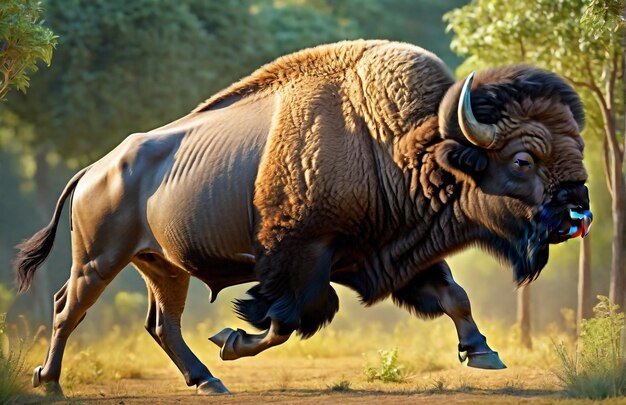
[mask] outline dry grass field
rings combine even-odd
[[[143,404],[188,404],[198,403],[239,404],[276,403],[293,404],[374,403],[378,404],[445,403],[482,404],[488,403],[579,404],[593,401],[567,399],[556,373],[559,365],[553,345],[559,342],[573,345],[567,335],[556,330],[534,338],[534,350],[530,351],[518,347],[516,331],[495,325],[483,327],[483,331],[509,368],[501,371],[476,370],[459,364],[456,358],[456,336],[451,322],[446,318],[428,322],[414,319],[403,321],[392,330],[385,331],[376,322],[365,328],[345,329],[327,328],[309,340],[292,339],[284,345],[255,357],[226,362],[220,360],[218,349],[205,339],[220,327],[203,323],[185,332],[189,344],[210,369],[231,390],[232,395],[197,396],[192,388],[187,387],[178,371],[146,332],[115,327],[104,336],[97,337],[88,332],[76,333],[67,350],[61,382],[65,391],[66,398],[46,398],[41,391],[28,388],[26,395],[17,398],[14,403]],[[392,366],[399,368],[400,382],[388,382],[368,379],[365,372],[369,368],[380,372],[381,362],[379,351],[397,349],[398,357]],[[28,354],[22,379],[26,387],[32,368],[41,363],[47,343],[46,338],[38,338]],[[616,399],[605,403],[626,403],[626,399]]]

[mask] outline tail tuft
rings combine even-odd
[[[53,221],[47,226],[39,231],[34,235],[17,246],[19,252],[16,257],[13,264],[17,282],[18,293],[23,293],[29,289],[33,280],[35,272],[44,262],[47,258],[53,246],[57,226],[57,222]]]
[[[53,246],[56,232],[64,202],[68,196],[72,193],[79,181],[91,166],[88,166],[77,173],[68,183],[58,199],[52,220],[47,226],[39,231],[29,239],[24,241],[16,247],[20,249],[13,263],[14,270],[16,274],[16,279],[18,292],[22,293],[28,290],[32,283],[35,271],[40,267],[47,258]]]

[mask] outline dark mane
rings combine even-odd
[[[506,105],[513,101],[518,103],[527,98],[536,99],[551,99],[568,106],[581,131],[585,126],[585,116],[582,103],[577,93],[564,79],[553,73],[528,65],[511,65],[477,72],[474,80],[471,101],[472,109],[478,121],[487,124],[496,124],[501,118]],[[441,103],[439,111],[439,124],[441,133],[444,138],[454,138],[465,142],[458,125],[457,114],[458,100],[464,77],[449,88]]]
[[[555,74],[538,68],[526,65],[514,65],[500,68],[495,68],[477,73],[474,85],[476,89],[472,93],[472,108],[478,120],[484,123],[495,123],[500,120],[503,107],[511,101],[521,102],[525,98],[537,99],[542,98],[552,98],[568,106],[581,130],[585,124],[585,117],[582,103],[579,97],[572,87],[563,79]]]

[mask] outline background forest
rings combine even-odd
[[[572,44],[543,44],[543,52],[532,42],[524,46],[524,38],[543,36],[540,16],[497,1],[478,1],[485,10],[493,7],[491,15],[456,11],[443,20],[443,14],[468,3],[461,0],[289,0],[173,1],[141,0],[43,0],[44,22],[58,37],[51,65],[32,75],[27,93],[12,91],[0,106],[0,295],[0,313],[8,310],[10,318],[26,313],[33,324],[50,324],[53,294],[67,280],[70,264],[68,222],[62,220],[54,249],[46,267],[38,272],[33,290],[15,298],[11,265],[16,245],[48,222],[58,195],[70,177],[79,168],[101,157],[129,134],[155,128],[187,113],[210,95],[278,56],[306,47],[343,39],[380,38],[410,42],[431,50],[462,76],[475,67],[516,62],[536,63],[559,71],[553,62]],[[590,171],[590,192],[595,218],[590,242],[591,296],[609,295],[612,235],[611,196],[607,190],[603,159],[603,116],[595,109],[593,90],[583,94],[588,110],[586,163]],[[467,290],[480,324],[494,323],[507,327],[516,323],[517,297],[511,272],[480,251],[472,249],[453,258],[450,263],[457,281]],[[570,330],[576,305],[580,238],[551,249],[551,259],[538,280],[533,284],[529,311],[533,331],[542,331],[552,324]],[[118,276],[86,318],[80,329],[100,333],[116,324],[141,326],[147,304],[145,285],[135,270],[129,267]],[[411,316],[387,302],[368,309],[361,308],[352,292],[341,289],[341,309],[332,327],[343,330],[376,322],[389,329]],[[227,290],[214,305],[208,303],[209,294],[200,282],[193,282],[182,324],[193,325],[229,315],[231,298],[243,295],[248,285]],[[496,17],[514,21],[503,28],[494,23],[492,32],[484,28]],[[566,61],[561,74],[576,70],[573,60]],[[570,11],[573,22],[582,7],[577,3]],[[502,41],[502,47],[489,47],[494,41]],[[615,105],[621,105],[621,95],[617,93]],[[600,67],[593,75],[607,74]],[[539,6],[563,2],[537,2]],[[546,16],[556,21],[564,15]]]

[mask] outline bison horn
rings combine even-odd
[[[497,127],[493,124],[484,124],[477,121],[472,111],[470,95],[472,83],[474,76],[474,71],[467,78],[464,83],[460,94],[458,108],[458,119],[460,128],[463,134],[472,144],[486,148],[493,148],[497,136]]]

